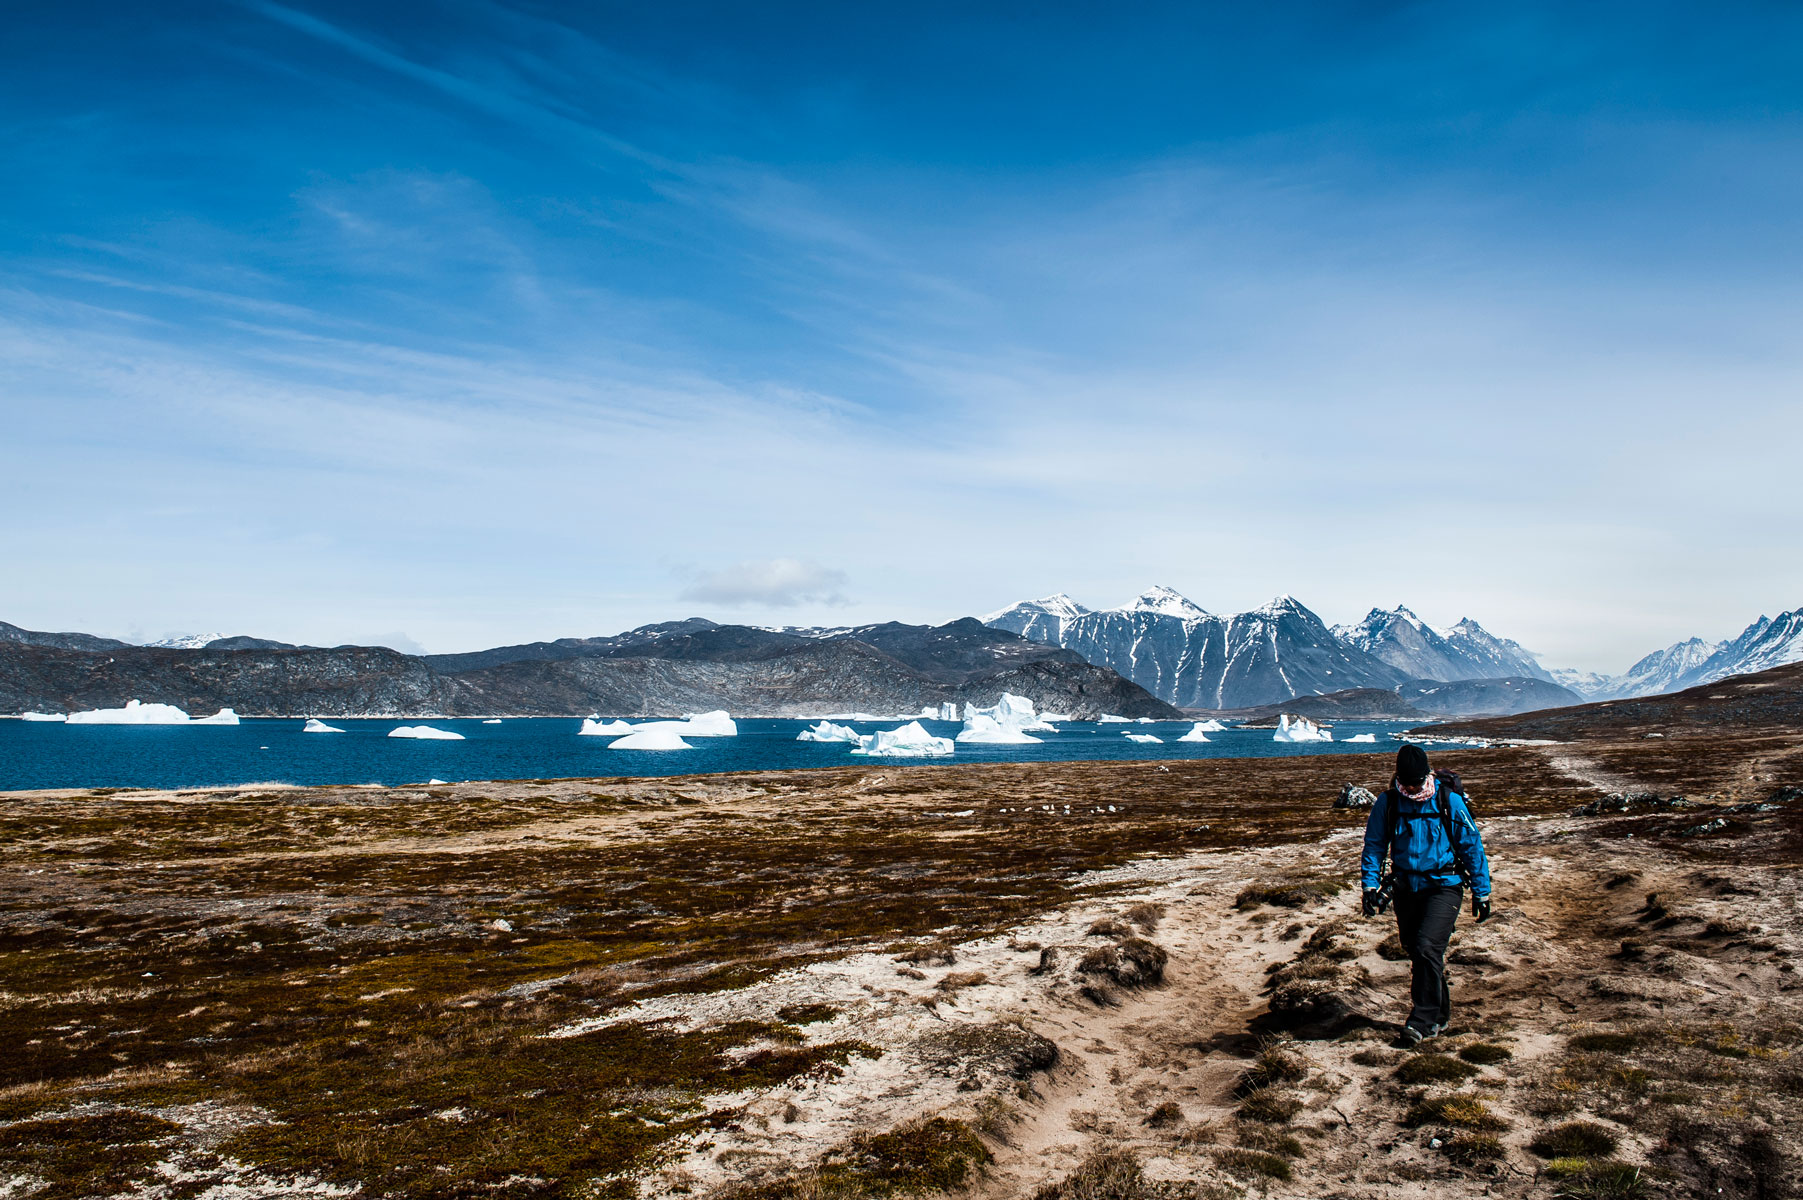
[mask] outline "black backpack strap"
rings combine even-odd
[[[1471,873],[1464,861],[1454,837],[1454,824],[1451,809],[1451,797],[1454,793],[1448,784],[1443,780],[1437,780],[1438,788],[1436,799],[1440,812],[1441,821],[1453,859],[1455,869],[1467,886],[1475,886],[1472,882]]]

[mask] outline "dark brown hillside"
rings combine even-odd
[[[1618,740],[1656,733],[1669,737],[1710,734],[1724,730],[1803,733],[1803,662],[1727,679],[1666,695],[1545,710],[1512,716],[1454,722],[1422,729],[1438,736],[1467,735],[1496,739]]]

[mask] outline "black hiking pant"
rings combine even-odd
[[[1464,887],[1431,885],[1419,891],[1397,890],[1394,901],[1401,945],[1408,954],[1413,967],[1411,997],[1413,1007],[1406,1023],[1425,1033],[1435,1027],[1444,1027],[1450,1021],[1450,993],[1445,974],[1444,956],[1463,902]]]

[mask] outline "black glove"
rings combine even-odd
[[[1363,892],[1362,901],[1362,915],[1367,918],[1377,916],[1379,890],[1366,888]]]
[[[1492,911],[1491,899],[1487,896],[1482,898],[1474,896],[1472,903],[1472,911],[1477,923],[1481,924],[1490,918]]]

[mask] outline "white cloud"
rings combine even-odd
[[[844,572],[795,558],[776,558],[767,560],[739,562],[714,571],[694,573],[689,585],[680,595],[680,599],[731,607],[764,607],[791,608],[805,603],[838,607],[849,603],[842,590],[847,582]]]

